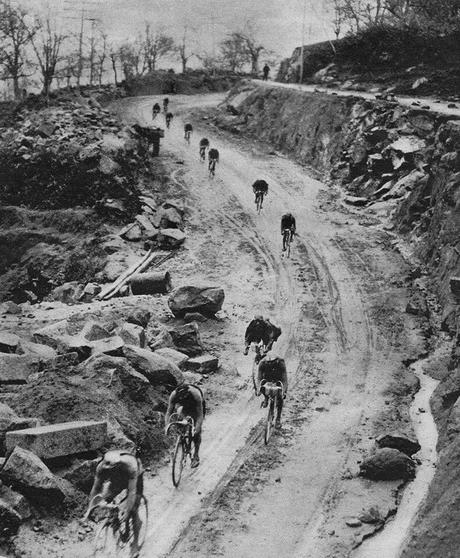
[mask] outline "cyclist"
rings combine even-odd
[[[165,113],[167,113],[169,102],[169,97],[168,99],[167,97],[163,99],[163,109]]]
[[[192,124],[188,123],[186,123],[184,127],[184,138],[188,141],[190,141],[190,137],[193,131],[193,127]]]
[[[171,112],[167,112],[166,115],[165,120],[166,118],[166,125],[169,130],[170,124],[174,116],[173,115]]]
[[[199,147],[199,152],[200,158],[202,161],[206,161],[205,160],[206,149],[208,149],[210,144],[208,139],[207,138],[203,138],[200,140]]]
[[[254,194],[255,194],[255,202],[257,205],[257,201],[258,195],[261,195],[261,201],[260,206],[262,209],[263,199],[264,195],[268,195],[268,183],[264,180],[256,180],[252,186]]]
[[[104,501],[110,503],[124,490],[128,491],[126,497],[122,500],[119,508],[121,521],[126,524],[125,530],[129,530],[127,524],[131,517],[133,521],[133,539],[130,550],[130,558],[137,558],[140,552],[139,537],[141,526],[138,510],[143,493],[143,468],[140,460],[129,452],[112,450],[106,453],[97,467],[93,486],[89,497],[90,505],[84,519],[89,519],[92,510],[91,503],[96,495],[101,495]]]
[[[161,112],[161,108],[159,104],[157,103],[156,102],[153,106],[152,111],[152,119],[155,119],[157,115]]]
[[[174,412],[183,418],[190,416],[194,421],[194,431],[193,435],[194,449],[194,453],[190,467],[198,467],[199,463],[199,451],[202,439],[201,434],[203,421],[206,413],[206,405],[203,393],[201,389],[194,385],[185,383],[178,386],[170,395],[165,418],[165,431],[166,431],[170,421],[171,416]]]
[[[255,315],[247,327],[245,334],[245,348],[243,352],[246,356],[248,354],[251,343],[258,343],[262,342],[265,347],[265,352],[270,351],[275,341],[277,341],[282,332],[281,328],[276,326],[267,318],[265,318],[261,315]]]
[[[286,365],[284,359],[272,353],[267,355],[260,361],[257,372],[256,385],[256,395],[259,396],[261,394],[265,396],[261,406],[266,408],[268,404],[268,398],[265,393],[264,382],[282,383],[282,397],[278,397],[276,402],[277,412],[275,425],[279,428],[281,425],[281,416],[283,405],[283,399],[285,399],[288,387],[287,372]]]
[[[286,240],[284,236],[284,230],[291,230],[290,241],[292,241],[293,237],[296,232],[296,221],[292,213],[288,212],[282,216],[281,221],[281,234],[283,237],[283,246],[282,250],[285,251],[286,249]]]
[[[219,151],[214,148],[210,148],[208,154],[208,158],[209,162],[208,165],[208,169],[213,171],[215,169],[215,165],[219,162]]]

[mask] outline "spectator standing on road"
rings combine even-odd
[[[270,71],[270,68],[267,63],[266,63],[263,68],[263,80],[266,81],[268,80],[268,76]]]

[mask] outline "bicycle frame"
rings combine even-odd
[[[275,383],[273,382],[262,381],[261,385],[261,389],[264,388],[264,394],[269,400],[267,417],[265,426],[264,439],[264,443],[268,444],[273,426],[273,422],[275,415],[275,405],[278,399],[283,397],[283,387],[281,382],[279,381]]]
[[[216,163],[217,163],[216,159],[211,159],[209,162],[209,174],[212,176],[216,175],[215,174]]]
[[[288,258],[290,256],[290,252],[292,235],[293,234],[291,228],[287,228],[283,230],[283,247],[286,249],[287,255]]]

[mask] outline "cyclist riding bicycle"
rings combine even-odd
[[[216,163],[220,162],[219,161],[219,151],[214,148],[210,148],[208,154],[208,158],[209,162],[208,167],[210,170],[213,166],[215,168]]]
[[[284,230],[290,230],[291,232],[290,237],[290,241],[292,241],[293,237],[296,232],[296,221],[293,215],[290,212],[283,215],[281,219],[281,234],[283,237],[283,246],[282,250],[285,251],[286,249],[286,240],[284,236]]]
[[[156,102],[153,106],[152,111],[152,118],[155,119],[157,115],[161,112],[161,108],[159,104],[157,103]]]
[[[91,503],[96,495],[100,495],[105,502],[110,503],[125,489],[127,492],[126,498],[122,500],[119,507],[120,518],[126,525],[131,517],[133,521],[133,539],[130,549],[132,558],[136,558],[140,553],[139,540],[140,529],[142,525],[138,513],[139,504],[143,495],[143,468],[140,460],[129,452],[112,450],[106,453],[97,467],[93,486],[89,498],[90,504],[84,519],[88,519],[92,510]]]
[[[202,439],[201,434],[203,421],[206,413],[206,404],[202,390],[197,386],[185,383],[179,386],[170,394],[167,411],[165,417],[165,432],[167,430],[172,414],[176,413],[183,418],[190,416],[194,421],[194,433],[193,437],[194,447],[194,453],[190,467],[198,467],[200,462],[199,457],[199,451]]]
[[[206,149],[208,149],[210,144],[209,140],[207,138],[203,138],[200,140],[199,147],[199,153],[200,157],[204,162],[205,158]]]
[[[169,102],[169,97],[168,99],[167,97],[163,99],[163,109],[166,114],[168,108]]]
[[[268,397],[265,392],[264,382],[280,383],[282,388],[282,397],[277,397],[277,413],[275,425],[280,428],[281,424],[281,416],[283,405],[283,400],[286,396],[288,387],[287,371],[284,359],[272,353],[269,353],[260,361],[257,372],[256,383],[256,395],[258,396],[262,394],[264,397],[261,407],[267,407],[268,403]]]
[[[173,114],[171,112],[167,112],[166,115],[165,120],[166,118],[166,125],[168,129],[170,126],[170,124],[173,118]]]
[[[186,123],[184,127],[184,138],[188,140],[189,139],[192,132],[193,132],[193,128],[192,124],[188,123]]]
[[[262,193],[262,197],[260,206],[262,209],[263,200],[263,196],[268,194],[268,183],[264,180],[256,180],[252,186],[253,191],[255,195],[255,201],[256,205],[257,203],[258,194]]]
[[[276,326],[267,318],[263,318],[262,315],[255,315],[247,327],[245,334],[245,348],[243,352],[246,356],[248,354],[251,343],[258,343],[262,342],[265,348],[265,352],[270,351],[275,341],[277,341],[282,332],[281,328]]]

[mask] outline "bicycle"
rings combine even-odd
[[[275,383],[263,381],[260,388],[264,387],[264,391],[265,395],[268,399],[268,411],[265,425],[264,436],[264,443],[268,444],[273,428],[273,424],[275,416],[275,405],[278,401],[278,398],[283,398],[283,384],[279,381]]]
[[[192,448],[194,432],[194,420],[191,416],[183,417],[176,413],[171,415],[171,419],[166,430],[166,434],[168,435],[171,429],[177,429],[177,435],[171,462],[172,468],[172,480],[174,487],[178,487],[181,481],[182,473],[188,458],[192,461]]]
[[[93,499],[91,503],[89,515],[91,515],[97,510],[99,510],[100,518],[100,524],[95,535],[93,545],[93,557],[105,557],[105,558],[126,556],[126,551],[133,542],[134,538],[134,520],[132,514],[127,522],[120,519],[120,505],[127,496],[125,489],[114,499],[114,503],[110,503],[106,502],[101,494],[96,495]],[[137,511],[141,528],[138,538],[138,551],[142,548],[146,538],[148,519],[148,506],[146,498],[142,494]]]
[[[268,352],[266,347],[262,340],[257,343],[253,342],[251,345],[255,353],[252,370],[252,374],[253,386],[256,393],[257,393],[257,388],[255,379],[257,367],[260,362]]]
[[[264,197],[264,192],[260,191],[257,191],[255,196],[256,210],[259,215],[261,211]]]
[[[209,175],[212,179],[215,175],[216,163],[217,163],[216,159],[210,159],[208,167],[209,173]]]
[[[200,146],[199,153],[200,159],[203,163],[205,161],[206,157],[206,151],[207,147],[205,146]]]
[[[287,228],[283,230],[283,247],[287,257],[288,258],[290,257],[291,245],[293,234],[292,230],[289,228]]]

